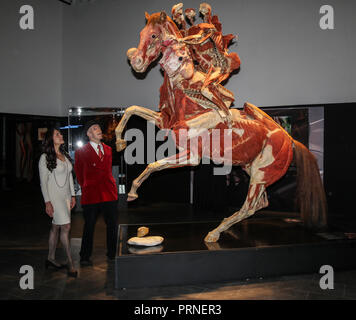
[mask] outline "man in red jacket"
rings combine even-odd
[[[96,221],[99,213],[103,213],[107,228],[107,255],[108,259],[113,260],[116,254],[117,238],[118,229],[117,218],[118,214],[117,207],[118,194],[115,180],[112,174],[112,148],[101,142],[102,136],[102,131],[98,121],[92,120],[84,126],[84,131],[89,138],[89,143],[76,151],[75,156],[75,171],[77,178],[82,190],[81,204],[83,208],[83,214],[85,222],[80,253],[80,262],[82,266],[87,266],[92,265],[91,256],[93,248],[93,238]]]

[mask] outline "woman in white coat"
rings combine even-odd
[[[59,269],[66,266],[68,269],[68,276],[77,277],[77,272],[74,268],[73,261],[71,256],[69,234],[71,223],[71,210],[75,205],[75,195],[72,171],[72,165],[70,157],[64,148],[64,141],[59,129],[51,128],[47,131],[43,144],[44,152],[41,156],[39,162],[39,168],[41,188],[46,208],[46,212],[52,219],[52,224],[49,236],[49,249],[48,258],[45,263],[46,269],[50,266]],[[63,247],[66,253],[68,261],[68,265],[62,265],[55,261],[55,253],[59,235]]]

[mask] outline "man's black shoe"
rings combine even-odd
[[[93,264],[94,263],[90,260],[80,260],[80,265],[84,267],[87,266],[92,266]]]

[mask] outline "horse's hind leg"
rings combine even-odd
[[[258,210],[268,206],[268,202],[264,184],[250,184],[246,200],[240,210],[235,213],[231,216],[223,220],[217,228],[208,233],[204,240],[207,242],[217,242],[220,236],[220,233],[228,229],[233,225],[251,216]]]

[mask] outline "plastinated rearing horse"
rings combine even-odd
[[[187,44],[173,21],[164,14],[158,13],[150,16],[146,14],[147,24],[140,34],[140,43],[138,49],[129,49],[128,54],[132,67],[140,73],[162,53],[161,66],[164,71],[164,82],[160,90],[160,112],[136,106],[128,107],[116,130],[118,152],[127,146],[121,135],[130,116],[137,115],[154,122],[161,129],[167,128],[172,130],[179,154],[151,163],[138,178],[134,180],[128,196],[128,202],[137,198],[137,189],[152,172],[168,168],[199,164],[201,156],[213,158],[218,154],[224,154],[228,151],[230,164],[242,166],[250,176],[250,184],[247,197],[241,209],[226,219],[205,237],[206,242],[216,242],[222,232],[268,205],[266,188],[284,175],[294,156],[298,172],[298,197],[301,216],[307,226],[322,227],[326,225],[326,205],[325,196],[316,161],[314,157],[305,146],[291,138],[286,131],[261,110],[249,103],[245,103],[243,111],[228,109],[232,123],[230,128],[221,115],[224,111],[218,109],[213,101],[206,98],[202,91],[206,89],[228,95],[228,91],[215,83],[209,88],[205,81],[210,75],[195,67]],[[220,144],[220,150],[209,150],[206,154],[201,146],[192,149],[180,143],[181,129],[186,129],[187,139],[193,139],[197,129],[205,129],[213,140],[212,130],[219,130],[221,138],[224,131],[229,130],[232,142],[229,150],[223,150],[224,146]],[[189,92],[194,88],[194,96]]]

